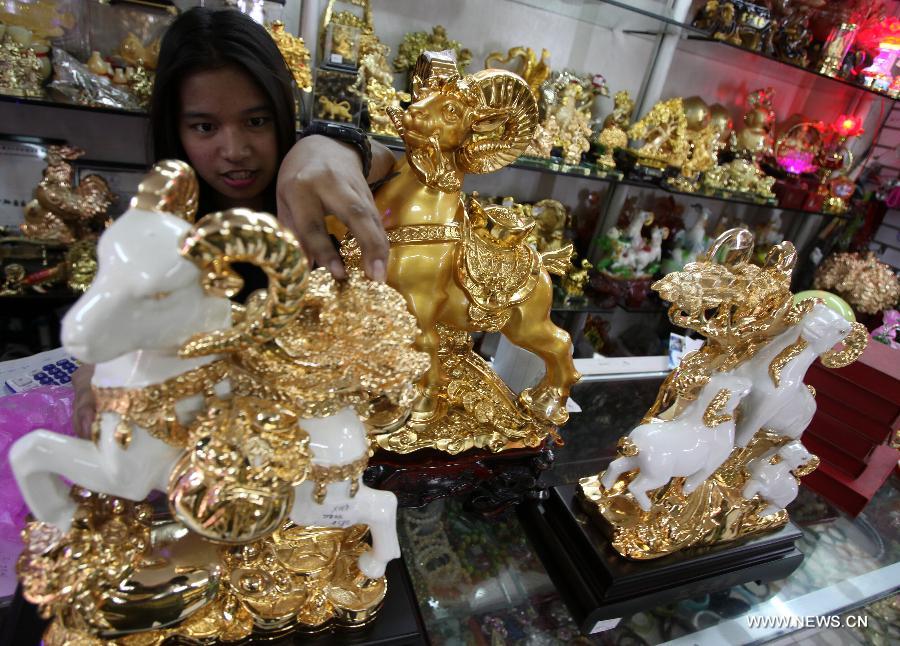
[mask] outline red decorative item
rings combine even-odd
[[[900,458],[900,453],[889,444],[900,427],[900,401],[896,395],[900,390],[900,352],[880,343],[871,342],[857,362],[843,369],[826,369],[818,361],[812,365],[807,375],[807,382],[816,389],[817,412],[802,438],[803,444],[822,459],[819,468],[804,478],[803,483],[854,517],[860,512],[889,476]]]
[[[845,138],[853,137],[861,135],[864,131],[862,127],[862,118],[854,115],[841,114],[831,126],[839,136]]]

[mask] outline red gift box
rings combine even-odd
[[[820,467],[803,479],[804,483],[841,509],[854,516],[860,512],[896,467],[900,453],[889,445],[900,426],[900,352],[880,343],[872,341],[857,362],[841,369],[827,369],[819,362],[813,363],[805,380],[816,389],[817,412],[802,438],[804,445],[821,459]]]

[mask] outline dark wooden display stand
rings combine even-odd
[[[387,567],[387,592],[384,603],[375,620],[363,627],[352,629],[341,629],[309,635],[298,633],[273,640],[254,640],[241,643],[248,644],[265,644],[269,646],[286,646],[296,644],[315,646],[335,645],[422,646],[429,644],[410,578],[403,561],[395,558]],[[0,625],[0,645],[35,646],[40,644],[46,622],[39,617],[34,606],[25,601],[21,596],[21,590],[17,589],[11,605],[5,612]]]
[[[604,622],[682,599],[712,593],[751,581],[765,581],[785,578],[802,562],[803,556],[793,545],[803,534],[791,523],[776,532],[720,545],[691,549],[649,561],[631,561],[620,556],[595,524],[582,510],[576,496],[578,484],[569,484],[551,488],[548,500],[523,504],[518,507],[522,524],[552,579],[584,634],[600,631]]]
[[[371,460],[364,476],[365,483],[369,486],[395,493],[400,507],[421,507],[436,499],[466,494],[466,509],[486,516],[498,513],[524,499],[544,495],[539,481],[542,473],[551,467],[554,458],[549,439],[536,448],[516,449],[495,453],[482,449],[473,449],[454,456],[433,449],[425,449],[406,454],[396,454],[381,450],[377,451]]]

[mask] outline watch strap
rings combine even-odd
[[[367,136],[361,129],[353,126],[323,121],[314,121],[301,132],[299,139],[310,135],[322,135],[355,146],[360,154],[362,165],[363,176],[367,178],[371,169],[372,159],[371,145]]]

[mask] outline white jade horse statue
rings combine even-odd
[[[742,404],[742,415],[737,425],[736,442],[738,446],[746,446],[758,431],[765,427],[781,435],[797,440],[811,421],[816,411],[815,398],[805,385],[803,379],[810,365],[819,355],[828,367],[841,367],[855,360],[865,346],[865,328],[856,322],[852,324],[822,303],[818,301],[799,323],[776,337],[754,355],[752,359],[734,371],[753,382],[753,388]],[[833,352],[833,347],[843,340],[849,348],[841,353]]]
[[[674,477],[686,477],[682,492],[689,494],[715,472],[728,457],[734,448],[735,425],[733,412],[752,386],[750,380],[728,373],[721,373],[713,376],[694,401],[689,404],[677,418],[665,421],[654,421],[637,426],[624,440],[620,457],[611,462],[600,480],[604,488],[610,489],[621,474],[638,468],[639,473],[628,485],[628,490],[644,511],[649,511],[652,503],[646,493],[666,484]]]
[[[94,283],[63,319],[63,345],[79,360],[96,364],[92,385],[101,393],[113,394],[106,407],[98,399],[99,429],[95,442],[38,430],[25,435],[11,448],[10,459],[22,496],[37,519],[68,530],[76,507],[60,477],[91,490],[139,502],[153,490],[167,491],[172,468],[185,453],[186,428],[204,408],[205,396],[227,397],[231,391],[227,375],[227,355],[249,339],[263,343],[297,316],[308,267],[296,240],[270,216],[240,209],[209,215],[195,225],[191,223],[196,204],[183,195],[197,195],[193,170],[179,162],[161,162],[143,184],[130,209],[102,235],[98,245],[98,272]],[[297,485],[289,519],[303,526],[345,527],[363,523],[370,526],[374,547],[359,558],[360,570],[372,579],[383,575],[387,562],[400,555],[396,531],[396,497],[392,493],[368,489],[361,482],[361,469],[355,484],[340,473],[369,457],[365,428],[353,410],[347,407],[331,417],[300,420],[300,428],[309,433],[313,467],[336,473],[314,497],[312,482]],[[230,294],[236,286],[228,262],[256,263],[268,275],[267,299],[251,298],[241,323],[232,327]],[[172,410],[157,411],[162,423],[151,429],[141,425],[158,406],[138,411],[129,406],[128,395],[158,386],[178,396]],[[188,375],[206,371],[205,386],[191,389]],[[200,356],[183,358],[188,343]],[[213,392],[207,392],[210,375],[218,382]],[[187,207],[172,215],[179,198]]]
[[[216,361],[217,355],[183,360],[177,356],[179,347],[197,332],[231,327],[231,306],[228,299],[207,294],[202,288],[199,268],[179,255],[180,241],[192,226],[174,215],[131,209],[103,234],[98,245],[99,270],[93,284],[63,319],[62,344],[80,361],[96,364],[92,384],[99,388],[137,389],[162,383]],[[153,490],[166,490],[169,472],[185,448],[177,442],[172,444],[155,437],[140,425],[130,424],[130,439],[125,447],[117,430],[122,416],[109,410],[100,414],[97,442],[38,430],[21,437],[10,450],[10,462],[22,495],[35,517],[67,532],[76,506],[60,476],[90,490],[136,501],[142,500]],[[187,425],[203,408],[205,394],[201,391],[179,400],[173,408],[178,424]],[[222,381],[215,390],[220,395],[228,394],[228,384]]]
[[[750,461],[746,468],[750,476],[742,492],[743,497],[749,500],[758,494],[769,505],[758,515],[765,516],[778,512],[795,499],[799,491],[798,478],[812,470],[819,461],[808,452],[800,442],[795,440],[783,446],[775,452],[769,453]]]

